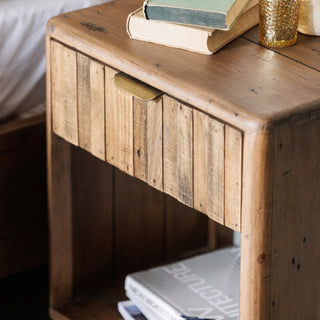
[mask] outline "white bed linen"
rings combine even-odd
[[[103,0],[0,0],[0,119],[4,119],[14,113],[18,114],[36,105],[43,104],[45,107],[45,31],[47,21],[52,17],[61,13],[71,11],[109,1]]]

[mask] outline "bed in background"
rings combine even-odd
[[[107,1],[95,0],[0,0],[0,7],[0,278],[19,271],[36,266],[47,261],[47,205],[46,182],[45,110],[45,33],[46,23],[52,16],[84,7],[99,4]]]

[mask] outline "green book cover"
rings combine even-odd
[[[158,20],[183,24],[216,28],[216,29],[229,30],[241,13],[247,4],[249,0],[145,0],[144,5],[144,13],[146,18],[152,20]]]

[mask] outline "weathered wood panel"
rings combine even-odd
[[[105,118],[104,95],[104,66],[81,54],[77,53],[77,70],[78,114],[78,122],[79,146],[88,151],[102,160],[105,160]]]
[[[195,209],[205,213],[212,219],[222,224],[224,223],[224,205],[225,181],[224,183],[225,167],[224,154],[225,150],[224,139],[224,125],[221,123],[198,111],[194,110],[193,112],[194,118],[194,196],[195,200],[194,205]]]
[[[51,42],[51,71],[52,103],[52,117],[53,131],[58,135],[74,145],[78,145],[77,104],[77,70],[76,53],[70,49],[53,40]]]
[[[228,126],[226,126],[225,135],[225,225],[237,231],[241,231],[241,201],[242,179],[242,133],[239,131]]]
[[[193,206],[193,150],[192,109],[167,96],[163,96],[163,125],[164,135],[163,139],[164,165],[164,191],[170,195],[176,198],[181,202],[189,206]]]
[[[135,177],[139,178],[155,188],[161,191],[163,190],[162,159],[162,98],[149,101],[143,101],[134,97],[134,171]]]
[[[108,162],[128,174],[133,176],[133,97],[128,93],[115,87],[114,82],[114,76],[118,72],[105,66],[105,103],[106,125],[106,157]]]

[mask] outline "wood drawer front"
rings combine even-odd
[[[141,100],[115,86],[114,77],[119,72],[53,41],[51,45],[52,93],[52,119],[54,132],[71,143],[77,145],[128,174],[144,181],[153,187],[172,196],[181,202],[204,213],[214,220],[240,232],[241,208],[242,161],[242,132],[223,123],[166,95],[147,101]]]

